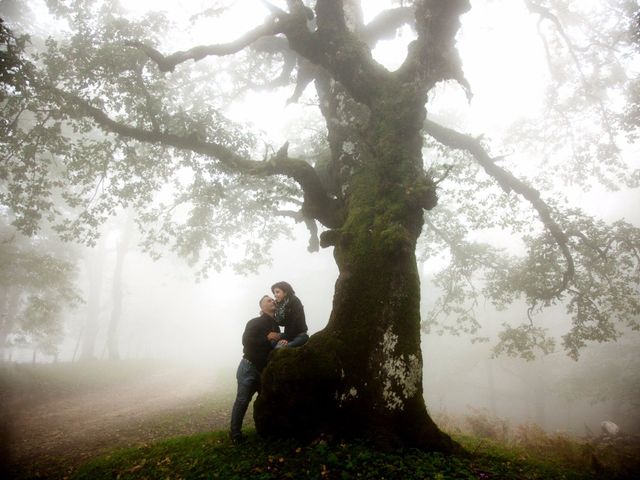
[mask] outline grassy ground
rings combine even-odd
[[[195,370],[191,367],[164,364],[157,362],[128,360],[120,362],[92,362],[85,364],[66,364],[32,365],[0,364],[0,478],[64,478],[86,461],[106,454],[115,448],[143,446],[168,438],[218,430],[228,425],[233,393],[229,384],[223,382],[211,369]]]
[[[234,446],[228,440],[224,431],[173,439],[140,449],[122,450],[83,466],[72,478],[85,480],[104,479],[181,479],[341,479],[529,479],[577,479],[612,478],[625,478],[621,473],[599,471],[569,464],[558,458],[535,458],[518,449],[486,441],[480,442],[475,437],[457,437],[469,451],[468,456],[449,456],[412,450],[380,452],[361,443],[339,444],[320,440],[304,447],[290,441],[267,442],[251,434],[245,444]]]
[[[465,419],[436,418],[437,423],[463,445],[468,454],[463,456],[446,456],[414,450],[378,451],[362,443],[336,443],[321,438],[306,446],[290,441],[267,442],[250,432],[247,443],[235,447],[227,439],[226,428],[233,397],[233,382],[209,379],[210,374],[192,379],[182,369],[168,373],[166,366],[145,362],[132,361],[115,364],[97,363],[88,365],[68,364],[30,366],[0,365],[0,455],[7,444],[11,446],[8,459],[0,458],[0,467],[11,467],[3,478],[148,479],[206,478],[211,479],[538,479],[640,479],[640,443],[637,439],[615,444],[591,442],[559,434],[548,434],[535,425],[519,425],[509,431],[501,420],[477,413]],[[246,418],[250,425],[251,411]]]

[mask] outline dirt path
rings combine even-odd
[[[103,454],[115,448],[141,445],[177,435],[187,435],[199,432],[223,429],[228,425],[232,394],[228,381],[223,388],[202,372],[175,369],[158,372],[140,379],[93,388],[89,391],[57,392],[40,391],[34,398],[33,392],[5,395],[2,410],[4,436],[8,436],[10,476],[42,478],[62,478],[86,460]]]

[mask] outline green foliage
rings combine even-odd
[[[597,478],[588,468],[584,470],[566,465],[556,459],[542,461],[523,455],[523,451],[497,444],[488,446],[469,455],[446,455],[409,450],[378,451],[363,443],[336,444],[320,438],[309,445],[301,445],[288,441],[266,441],[250,435],[247,442],[239,446],[232,446],[224,433],[217,432],[175,439],[139,449],[122,450],[83,466],[72,478],[76,479],[127,478],[164,478],[168,476],[176,478],[267,479],[379,479],[383,478],[424,479],[500,478],[537,479],[549,478],[586,479]],[[463,443],[477,448],[478,442],[476,438],[462,437]]]
[[[7,29],[6,41],[11,43],[10,60],[20,67],[2,81],[5,90],[13,93],[6,100],[3,113],[6,141],[0,144],[0,177],[6,190],[0,191],[0,202],[15,211],[14,224],[24,233],[33,234],[48,221],[65,240],[80,240],[90,245],[95,244],[100,225],[122,208],[132,207],[137,210],[145,248],[157,257],[167,248],[186,258],[203,275],[212,268],[218,269],[230,262],[240,271],[252,270],[269,261],[268,250],[275,239],[288,232],[282,219],[276,215],[280,201],[297,197],[300,191],[290,180],[273,181],[235,174],[205,155],[155,144],[145,144],[104,134],[56,92],[60,89],[88,98],[112,117],[139,128],[198,139],[218,144],[244,155],[257,152],[258,139],[250,130],[226,119],[211,100],[218,85],[207,72],[177,72],[168,79],[148,62],[147,56],[135,48],[123,46],[126,42],[135,40],[157,45],[167,32],[169,22],[159,14],[149,14],[137,20],[127,20],[111,2],[97,2],[99,9],[91,2],[50,2],[55,11],[69,23],[74,33],[64,40],[48,38],[44,52],[28,54],[26,40],[13,38]]]
[[[546,355],[553,352],[555,348],[555,343],[554,339],[547,336],[546,330],[529,324],[521,325],[515,328],[505,323],[503,331],[498,334],[499,341],[494,348],[494,355],[506,354],[513,357],[518,356],[530,361],[536,359],[536,352]]]
[[[229,386],[229,395],[209,394],[188,401],[176,409],[163,412],[159,417],[147,418],[143,424],[132,422],[139,430],[132,443],[144,438],[144,445],[112,452],[77,469],[70,468],[78,459],[42,456],[11,478],[54,478],[73,475],[77,478],[222,478],[318,478],[364,478],[379,479],[468,478],[531,479],[556,478],[589,479],[593,478],[632,479],[640,467],[639,444],[631,439],[614,446],[592,443],[563,434],[546,432],[534,424],[511,425],[483,410],[477,410],[464,417],[438,416],[438,424],[466,449],[466,454],[448,455],[421,452],[413,449],[380,451],[361,441],[339,443],[320,437],[309,443],[263,439],[250,432],[247,443],[237,446],[231,445],[226,432],[210,432],[149,444],[149,438],[165,438],[180,431],[197,431],[210,423],[212,414],[226,419],[233,399],[230,385],[216,386],[224,391]],[[10,364],[0,365],[0,385],[14,393],[44,397],[105,389],[146,379],[176,365],[162,365],[155,361],[130,360],[115,362],[94,362],[90,364],[66,363],[30,365]],[[180,430],[187,423],[189,428]],[[125,427],[119,435],[127,432]]]
[[[76,260],[69,249],[65,252],[54,250],[61,245],[42,239],[28,239],[3,224],[0,235],[0,289],[3,294],[0,300],[0,311],[2,318],[0,329],[3,335],[2,342],[9,336],[16,343],[30,343],[37,346],[43,353],[54,354],[57,349],[57,344],[63,339],[63,315],[65,311],[78,305],[82,300],[76,285]],[[47,253],[41,252],[48,249]]]
[[[638,350],[638,335],[630,332],[624,335],[615,345],[607,344],[592,346],[584,352],[580,360],[571,370],[558,381],[556,388],[563,397],[570,401],[585,399],[594,404],[609,402],[617,408],[618,414],[631,424],[640,420],[640,358],[637,354]]]
[[[526,1],[532,23],[537,21],[539,46],[546,59],[548,86],[543,108],[516,121],[506,134],[480,139],[493,161],[540,191],[539,198],[551,207],[551,217],[566,235],[572,266],[556,240],[529,209],[528,205],[507,189],[501,190],[467,153],[452,152],[434,142],[428,142],[428,165],[436,178],[442,177],[438,208],[428,213],[421,258],[445,267],[435,273],[432,282],[439,295],[422,325],[429,331],[478,334],[477,307],[490,300],[498,310],[519,300],[528,302],[528,315],[502,332],[495,352],[526,356],[552,351],[552,343],[560,343],[573,359],[590,342],[614,341],[625,328],[638,329],[638,253],[640,245],[637,227],[621,221],[609,224],[568,206],[569,200],[563,190],[567,186],[587,191],[597,185],[612,190],[639,187],[640,171],[632,159],[638,132],[637,30],[639,11],[637,1],[615,0],[590,4],[569,0],[556,0],[548,2]],[[550,305],[564,305],[572,321],[571,329],[561,338],[546,338],[549,334],[531,323],[535,314]],[[446,124],[464,123],[463,114],[437,102],[439,90],[430,104],[432,116]],[[509,251],[492,247],[477,239],[477,233],[504,237],[497,245],[513,244]],[[568,286],[565,277],[572,268],[576,270]]]
[[[347,224],[358,218],[364,233],[375,215],[357,210],[378,201],[374,189],[359,190],[355,176],[364,164],[391,185],[401,177],[415,177],[411,187],[393,185],[384,192],[399,205],[434,193],[423,172],[414,171],[413,156],[419,146],[396,141],[407,131],[418,131],[423,115],[407,115],[415,101],[407,85],[387,96],[385,81],[374,86],[381,99],[375,112],[352,99],[346,86],[336,87],[336,72],[320,71],[299,51],[292,50],[282,36],[266,35],[232,55],[206,55],[195,64],[181,63],[164,70],[149,52],[181,52],[186,41],[171,18],[159,13],[132,16],[114,0],[48,0],[49,10],[65,27],[66,34],[49,37],[42,47],[25,35],[13,34],[3,22],[0,28],[0,137],[0,204],[12,209],[14,225],[30,236],[48,222],[65,239],[95,244],[100,225],[123,208],[135,208],[145,250],[157,258],[168,248],[183,257],[202,275],[230,264],[240,271],[251,271],[268,261],[271,244],[290,230],[281,215],[295,206],[311,221],[320,220],[318,213],[303,209],[310,196],[292,176],[262,176],[237,168],[220,150],[247,158],[270,158],[277,149],[252,128],[226,119],[227,108],[247,93],[307,86],[302,80],[315,80],[318,106],[326,124],[311,129],[304,122],[292,129],[292,147],[308,158],[331,200],[345,205]],[[547,69],[542,75],[548,83],[543,109],[529,117],[517,119],[507,133],[479,139],[490,159],[536,190],[537,200],[550,210],[542,224],[531,208],[532,199],[525,201],[488,172],[468,153],[453,152],[426,135],[423,153],[427,172],[437,180],[439,205],[428,213],[421,251],[421,260],[438,259],[447,265],[434,273],[433,286],[441,295],[423,321],[425,331],[467,333],[482,341],[476,310],[486,298],[499,309],[521,300],[527,303],[529,314],[504,330],[495,351],[531,358],[535,351],[549,352],[557,342],[575,359],[588,342],[614,341],[624,328],[638,329],[638,273],[639,229],[623,221],[610,225],[568,207],[563,188],[568,185],[586,190],[600,184],[611,190],[640,186],[640,172],[627,158],[638,136],[640,85],[638,78],[638,4],[632,0],[531,2],[522,2],[537,30]],[[562,338],[546,339],[548,333],[530,323],[541,308],[565,305],[573,323]],[[387,248],[407,248],[405,217],[391,213],[376,219],[376,239]],[[98,109],[113,126],[140,133],[143,140],[106,132],[89,119],[86,108]],[[228,5],[216,5],[191,17],[187,29],[223,18]],[[518,243],[510,251],[478,239],[478,233],[493,232]],[[436,87],[427,106],[430,116],[438,116],[440,92]],[[352,56],[365,45],[350,42],[343,47]],[[309,141],[326,149],[328,140],[330,156],[309,147]],[[549,234],[550,221],[558,225],[562,235]],[[198,148],[203,142],[216,148],[215,153]],[[167,137],[178,138],[180,146],[168,146]]]
[[[441,194],[438,208],[427,214],[425,232],[419,246],[422,261],[446,265],[428,279],[439,294],[423,322],[423,330],[440,333],[469,334],[476,340],[486,340],[477,336],[481,326],[476,316],[477,307],[488,300],[499,310],[519,300],[525,300],[529,307],[524,323],[514,326],[506,324],[494,349],[495,353],[533,359],[537,353],[544,354],[554,351],[556,343],[560,343],[571,357],[577,359],[581,350],[590,342],[615,341],[626,328],[639,329],[640,300],[637,294],[640,284],[640,228],[621,220],[609,224],[578,209],[565,207],[566,199],[550,201],[556,220],[567,237],[574,273],[566,288],[560,288],[568,267],[567,260],[554,237],[525,208],[524,202],[486,183],[486,177],[477,165],[463,163],[466,157],[457,155],[447,157],[441,147],[433,147],[431,168],[435,176],[442,175],[449,188]],[[564,305],[571,320],[571,329],[561,338],[548,338],[548,332],[532,323],[532,315],[551,305]],[[477,232],[495,235],[496,231],[514,245],[508,250],[474,238]],[[479,184],[487,189],[478,191]]]
[[[546,169],[539,172],[542,176],[555,175],[567,183],[588,188],[599,183],[614,191],[625,185],[637,187],[640,180],[640,169],[630,170],[624,159],[625,136],[630,139],[637,138],[639,118],[629,105],[633,105],[639,81],[630,62],[638,53],[637,31],[638,3],[632,0],[612,0],[587,4],[573,0],[553,0],[549,2],[528,1],[530,12],[539,19],[539,36],[545,51],[549,80],[543,114],[537,119],[528,118],[516,124],[507,140],[526,145],[527,150],[542,160]]]

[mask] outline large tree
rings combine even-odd
[[[530,163],[517,177],[518,162],[492,154],[492,139],[469,135],[427,117],[427,103],[443,82],[456,83],[471,99],[472,87],[465,77],[456,44],[462,17],[471,8],[468,0],[421,0],[389,3],[389,7],[365,23],[360,2],[353,0],[254,2],[268,11],[266,19],[230,41],[217,39],[215,26],[207,30],[212,43],[181,49],[188,37],[159,14],[129,16],[112,1],[71,0],[46,2],[64,22],[65,39],[48,39],[45,49],[29,58],[24,39],[4,29],[2,201],[17,211],[16,226],[33,233],[41,221],[53,221],[63,236],[93,241],[98,224],[120,207],[135,207],[150,251],[167,242],[204,271],[222,266],[231,245],[243,244],[246,251],[234,260],[242,267],[253,267],[269,258],[265,253],[290,220],[304,221],[310,232],[309,250],[332,247],[339,271],[330,319],[304,348],[277,351],[263,375],[263,386],[254,413],[259,433],[300,436],[327,434],[368,436],[384,443],[448,450],[453,444],[430,419],[423,399],[419,278],[415,250],[426,221],[428,245],[450,250],[452,263],[438,278],[444,294],[439,310],[458,312],[469,330],[476,328],[463,303],[474,295],[460,281],[484,271],[484,293],[501,305],[523,297],[533,312],[540,306],[564,302],[573,318],[564,346],[574,356],[587,341],[616,339],[621,322],[638,329],[638,230],[624,221],[610,226],[564,206],[557,192],[544,197],[537,188],[553,188],[567,173],[579,171],[578,182],[598,175],[610,186],[637,185],[638,173],[630,175],[621,150],[637,136],[638,84],[626,70],[638,60],[637,2],[613,0],[596,5],[570,1],[524,1],[521,6],[538,26],[553,85],[544,122],[523,122],[512,134],[513,145],[528,144],[530,153],[538,147],[546,162],[532,176]],[[268,146],[250,130],[225,118],[226,107],[250,91],[262,92],[290,87],[290,102],[312,102],[325,123],[321,141],[308,133],[279,147]],[[523,236],[526,254],[513,259],[467,240],[467,230],[499,226]],[[550,348],[541,330],[529,323],[504,331],[499,348],[531,355],[535,348]],[[411,36],[398,68],[392,71],[375,60],[372,53],[379,40],[394,37],[399,30]],[[207,21],[223,30],[228,5],[216,2],[191,19],[193,30]],[[540,221],[538,229],[520,215],[525,202]]]

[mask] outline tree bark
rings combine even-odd
[[[423,174],[420,132],[410,125],[420,125],[413,117],[424,114],[424,108],[390,95],[373,110],[364,137],[369,149],[369,158],[361,166],[355,166],[346,195],[346,221],[339,230],[326,232],[320,240],[334,245],[334,257],[339,268],[331,316],[326,328],[312,336],[308,344],[300,348],[275,350],[262,377],[262,389],[253,409],[258,434],[309,439],[324,434],[333,436],[368,438],[382,446],[410,446],[431,450],[450,451],[458,446],[438,429],[427,413],[422,391],[422,357],[420,347],[420,286],[415,254],[416,242],[423,224],[423,208],[434,207],[436,200],[432,182]]]

